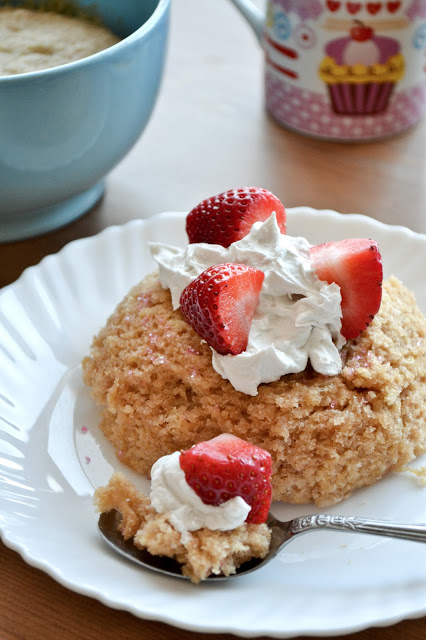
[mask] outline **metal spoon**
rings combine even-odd
[[[426,543],[426,524],[407,524],[381,521],[363,518],[328,515],[311,515],[299,517],[286,522],[281,521],[269,514],[267,524],[272,532],[269,552],[264,559],[254,559],[241,565],[235,574],[230,576],[214,575],[210,576],[207,581],[226,580],[245,575],[263,566],[276,556],[284,546],[300,534],[316,531],[330,530],[369,534]],[[104,540],[114,549],[127,558],[144,567],[159,573],[190,580],[187,576],[182,576],[180,564],[169,558],[155,556],[144,550],[140,550],[134,546],[132,539],[125,540],[117,528],[120,517],[119,511],[113,510],[107,513],[102,513],[98,522],[99,531]]]

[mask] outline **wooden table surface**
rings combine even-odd
[[[72,240],[95,234],[108,226],[170,210],[187,211],[205,197],[230,188],[247,184],[259,185],[271,190],[289,207],[300,205],[334,209],[343,213],[358,212],[391,224],[401,224],[426,234],[426,122],[401,135],[385,141],[355,145],[330,143],[306,138],[282,128],[265,113],[262,94],[263,57],[252,33],[228,0],[174,0],[167,66],[159,99],[153,117],[138,143],[108,178],[106,194],[102,201],[83,217],[63,229],[25,241],[0,245],[0,287],[13,282],[26,267],[38,263],[45,255],[56,252]],[[94,600],[68,591],[42,572],[29,566],[15,553],[0,543],[0,640],[114,639],[145,640],[153,637],[166,640],[195,639],[225,640],[234,636],[191,633],[110,609]],[[402,622],[380,630],[370,629],[348,636],[352,639],[417,640],[426,636],[426,618]]]

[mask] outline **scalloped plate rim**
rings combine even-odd
[[[152,612],[142,611],[138,608],[112,599],[98,588],[70,581],[57,566],[45,558],[31,555],[31,542],[25,544],[6,532],[0,523],[0,537],[6,546],[18,552],[27,564],[42,570],[62,585],[78,593],[92,597],[113,608],[128,611],[135,615],[146,619],[164,622],[189,631],[223,633],[232,633],[242,637],[251,637],[265,634],[271,637],[286,638],[309,634],[313,636],[338,635],[344,633],[354,633],[373,626],[388,626],[406,619],[418,618],[426,614],[426,596],[423,607],[414,611],[409,609],[409,600],[398,614],[391,613],[373,616],[370,620],[337,626],[315,630],[308,626],[301,627],[287,634],[285,629],[272,631],[262,628],[251,630],[228,625],[214,626],[179,620],[162,612]],[[36,265],[27,268],[16,281],[0,290],[0,295],[16,287],[27,272],[39,269],[41,264],[48,260],[60,260],[62,255],[77,245],[96,243],[100,238],[108,235],[125,233],[127,229],[134,227],[142,230],[152,222],[172,217],[177,220],[183,219],[186,214],[181,212],[165,212],[145,219],[132,220],[122,225],[111,225],[95,235],[75,240],[66,245],[56,253],[45,257]],[[322,216],[328,220],[338,218],[339,222],[356,222],[379,229],[384,232],[401,235],[426,242],[426,235],[417,233],[401,225],[390,225],[357,213],[343,214],[327,209],[319,210],[309,207],[296,207],[287,209],[290,217],[299,214],[318,217]]]

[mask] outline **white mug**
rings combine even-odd
[[[267,110],[284,126],[310,136],[341,141],[363,141],[383,138],[400,132],[417,123],[424,114],[426,106],[426,0],[268,0],[266,15],[249,0],[232,0],[253,28],[265,52],[265,98]]]

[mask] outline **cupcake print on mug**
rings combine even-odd
[[[266,106],[273,116],[284,125],[306,134],[333,140],[354,141],[379,139],[401,132],[419,121],[424,114],[426,103],[426,0],[396,0],[377,2],[330,0],[269,0],[265,34],[266,67],[265,72]]]
[[[385,111],[388,105],[396,83],[403,77],[405,65],[399,41],[394,38],[376,35],[374,28],[358,20],[354,20],[348,36],[335,39],[329,42],[325,48],[326,56],[321,63],[319,71],[320,77],[326,84],[329,92],[332,109],[336,114],[351,115],[363,115],[376,114]]]

